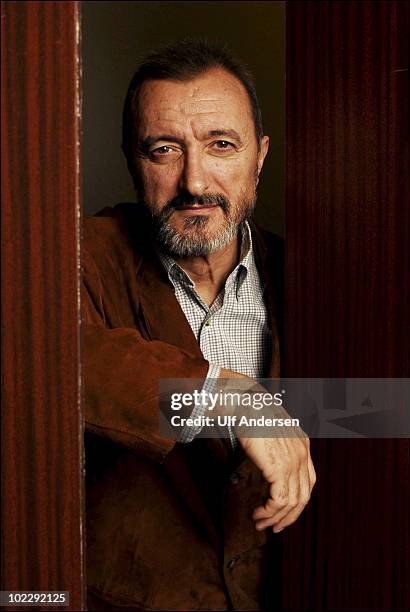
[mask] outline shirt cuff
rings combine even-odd
[[[218,378],[221,370],[220,366],[210,363],[206,377],[201,391],[212,392],[215,386],[216,381]],[[202,430],[203,426],[190,426],[184,425],[178,437],[178,441],[182,443],[190,443]],[[200,404],[195,406],[189,418],[193,419],[197,417],[203,416],[206,409],[206,405]]]

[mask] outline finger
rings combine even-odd
[[[297,507],[300,495],[300,483],[299,470],[295,465],[295,469],[292,471],[288,480],[288,492],[287,499],[282,498],[282,507],[270,517],[260,520],[258,520],[255,526],[258,530],[264,529],[267,527],[273,526],[286,517],[291,511]],[[272,494],[275,500],[276,493],[275,489],[273,486]]]
[[[260,520],[269,518],[276,514],[279,510],[285,506],[285,501],[281,504],[276,501],[271,497],[269,497],[263,506],[260,506],[255,509],[252,516],[253,520]]]
[[[284,485],[288,479],[284,477],[279,478],[272,483],[269,489],[269,496],[266,501],[265,504],[256,508],[253,514],[253,519],[256,520],[266,519],[271,517],[281,510],[287,505],[288,495],[287,489]]]
[[[288,503],[289,493],[289,485],[290,469],[283,465],[277,470],[277,476],[274,482],[271,484],[269,492],[269,497],[263,506],[256,508],[253,514],[253,520],[260,520],[270,518],[286,507]]]

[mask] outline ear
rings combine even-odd
[[[258,154],[257,165],[257,171],[258,179],[259,181],[259,176],[261,172],[265,158],[268,152],[269,146],[269,137],[265,135],[264,135],[261,140],[260,146]]]

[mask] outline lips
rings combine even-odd
[[[208,204],[204,205],[198,204],[192,204],[194,205],[184,206],[177,206],[176,205],[175,210],[204,210],[217,207],[220,205],[216,204]]]

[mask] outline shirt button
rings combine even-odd
[[[231,569],[239,562],[241,558],[240,555],[238,555],[234,557],[227,563],[227,568],[230,569]]]
[[[211,324],[211,319],[209,319],[205,322],[205,326],[210,326]]]
[[[230,481],[232,485],[237,485],[240,480],[240,474],[237,472],[233,472],[230,476]]]

